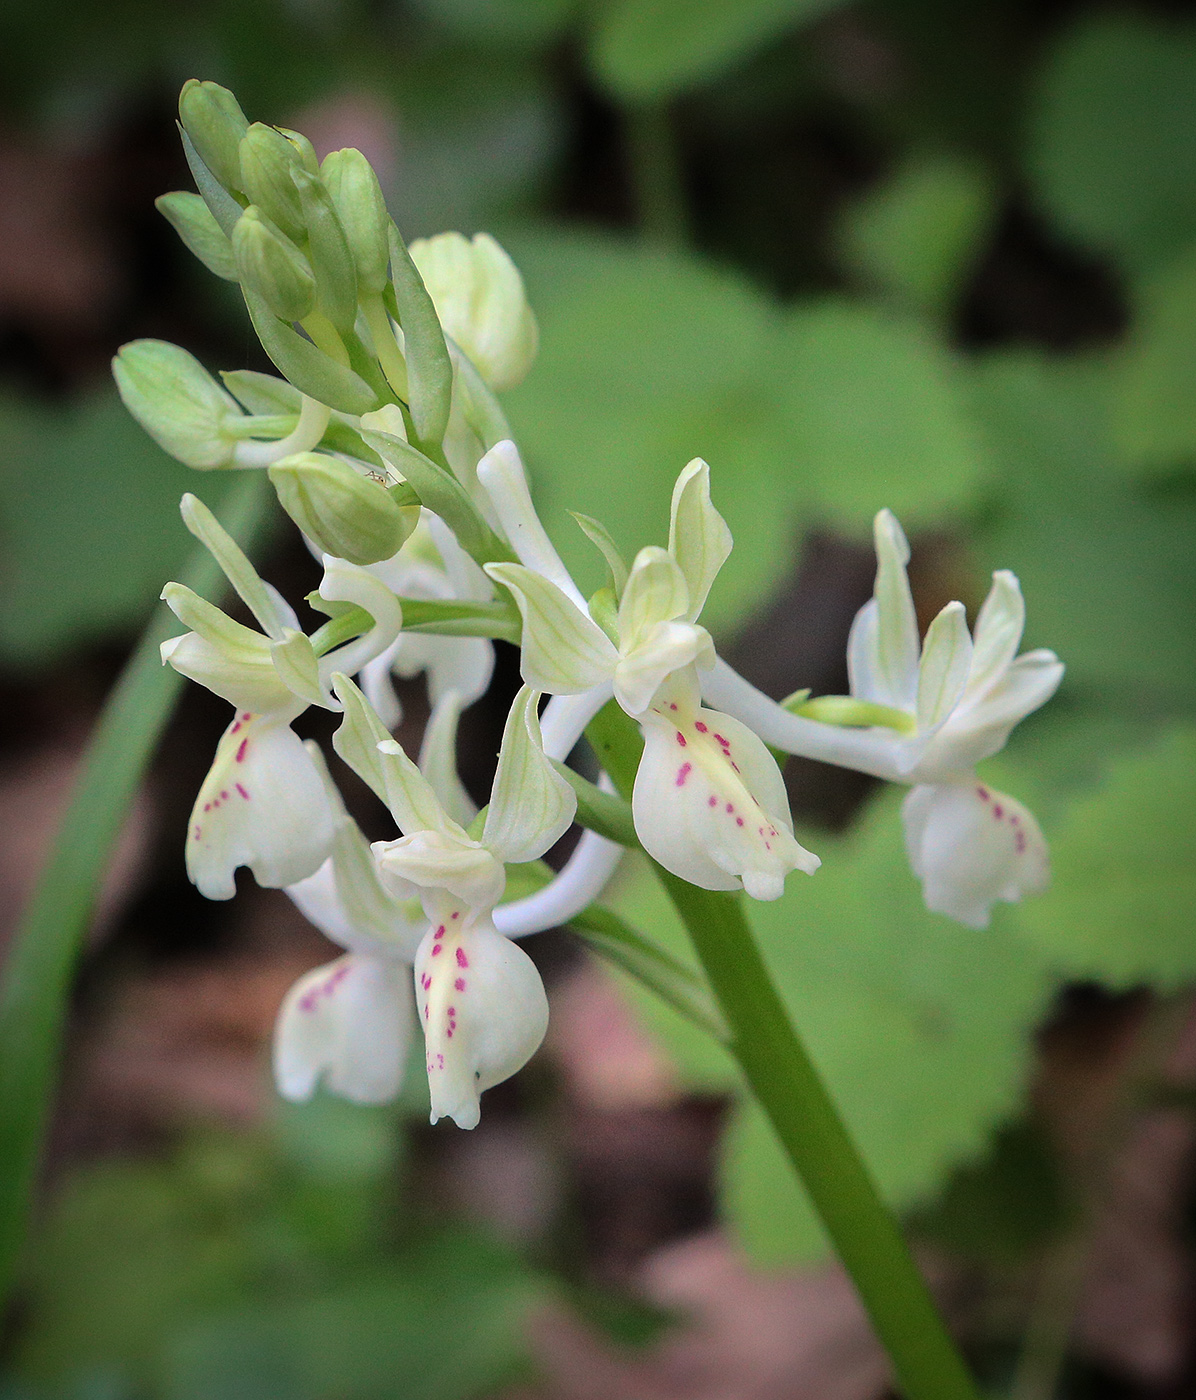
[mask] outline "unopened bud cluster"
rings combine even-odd
[[[240,286],[251,322],[279,376],[237,370],[215,377],[184,349],[150,340],[124,346],[113,367],[125,405],[166,451],[196,469],[261,468],[323,566],[320,588],[307,599],[329,620],[310,634],[198,499],[183,498],[185,524],[212,552],[254,624],[242,623],[175,583],[163,595],[187,631],[163,645],[163,660],[222,697],[235,709],[193,810],[185,851],[190,876],[209,898],[231,898],[239,866],[290,897],[346,953],[300,980],[280,1011],[274,1064],[282,1093],[303,1099],[319,1084],[361,1102],[396,1094],[416,1027],[422,1032],[434,1114],[474,1126],[482,1090],[514,1073],[539,1046],[549,1014],[538,973],[515,939],[578,918],[601,894],[627,842],[638,845],[672,874],[702,888],[776,900],[795,869],[813,875],[820,860],[797,841],[774,750],[841,764],[911,788],[902,811],[910,860],[930,908],[980,928],[997,900],[1017,900],[1046,883],[1046,846],[1030,812],[977,778],[975,770],[1059,684],[1063,668],[1051,651],[1018,653],[1025,611],[1016,578],[1000,571],[971,630],[961,604],[948,604],[920,638],[906,574],[908,544],[887,510],[875,517],[876,594],[857,616],[847,648],[851,695],[771,701],[722,661],[700,615],[733,540],[711,497],[711,470],[697,458],[678,474],[664,543],[641,549],[629,563],[600,522],[578,517],[606,566],[607,584],[587,600],[540,524],[497,394],[520,382],[535,362],[538,329],[518,269],[490,236],[447,233],[405,246],[367,159],[356,149],[318,155],[300,133],[248,121],[232,94],[213,83],[190,81],[179,99],[184,143],[198,191],[164,194],[157,206],[205,267]],[[484,817],[457,777],[457,719],[490,685],[496,636],[519,642],[523,685],[511,708]],[[562,768],[588,723],[610,704],[636,723],[644,744],[629,805]],[[318,746],[298,739],[291,725],[312,705],[340,717],[332,747],[388,807],[399,835],[370,845],[346,810]],[[416,762],[390,736],[401,715],[393,679],[426,675],[432,715]],[[536,862],[576,820],[587,827],[560,875],[541,867],[541,889],[506,899],[507,866]],[[671,974],[661,951],[655,986]]]

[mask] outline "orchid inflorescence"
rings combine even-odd
[[[629,566],[598,521],[578,519],[606,560],[607,585],[585,599],[542,527],[497,393],[520,382],[537,354],[537,327],[517,268],[493,238],[450,233],[404,245],[368,161],[355,149],[318,157],[301,134],[248,121],[227,89],[192,80],[179,100],[183,141],[199,192],[163,195],[158,206],[209,270],[239,284],[259,339],[282,377],[238,370],[215,379],[184,349],[147,339],[123,346],[114,365],[127,408],[169,453],[197,469],[267,469],[280,501],[323,566],[322,584],[307,600],[329,620],[311,635],[199,500],[183,497],[183,520],[215,557],[257,630],[174,583],[162,595],[188,631],[162,645],[162,659],[235,707],[193,811],[185,844],[188,874],[208,898],[231,898],[240,865],[265,886],[278,887],[346,954],[300,979],[278,1015],[274,1069],[281,1094],[303,1100],[319,1085],[361,1103],[397,1095],[417,1025],[423,1033],[433,1116],[475,1126],[481,1092],[519,1070],[543,1040],[549,1014],[540,976],[516,938],[586,917],[630,842],[689,884],[774,901],[795,868],[813,875],[820,860],[796,841],[775,749],[911,785],[902,810],[909,857],[930,909],[982,929],[996,900],[1015,901],[1045,886],[1046,843],[1031,813],[976,778],[975,765],[1001,748],[1014,725],[1054,694],[1064,668],[1049,650],[1017,655],[1025,612],[1016,577],[1000,571],[970,633],[962,604],[948,603],[920,640],[907,574],[908,544],[891,513],[877,515],[875,597],[858,612],[847,647],[851,695],[773,702],[721,660],[699,616],[733,541],[710,496],[710,468],[698,458],[682,469],[673,492],[667,545],[642,548]],[[523,684],[507,718],[490,804],[479,814],[456,774],[457,719],[490,686],[496,637],[519,643]],[[563,767],[593,718],[612,703],[637,723],[644,739],[629,810],[604,779],[592,785]],[[345,807],[319,747],[297,737],[291,725],[311,705],[340,716],[333,749],[386,804],[400,836],[370,845]],[[416,763],[391,736],[402,714],[392,680],[426,674],[432,713]],[[637,955],[625,964],[667,981],[670,957],[628,930]],[[588,828],[558,874],[539,862],[575,821]],[[519,867],[520,897],[506,898],[510,868]]]

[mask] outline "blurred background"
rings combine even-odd
[[[975,933],[926,913],[902,852],[897,794],[809,762],[787,765],[793,808],[824,868],[753,919],[793,1014],[987,1385],[1019,1399],[1195,1396],[1196,1035],[1189,990],[1196,971],[1196,5],[998,0],[204,0],[171,7],[140,0],[7,0],[0,16],[0,951],[52,841],[91,722],[160,591],[188,552],[176,502],[190,488],[218,511],[227,482],[169,461],[120,408],[107,365],[120,343],[144,335],[182,343],[212,368],[267,368],[235,293],[194,263],[152,207],[156,194],[190,185],[173,121],[179,85],[193,75],[231,85],[250,118],[304,130],[320,152],[355,144],[374,161],[403,234],[493,231],[521,265],[543,331],[539,363],[507,403],[552,534],[583,576],[595,563],[566,509],[599,515],[626,551],[662,538],[672,480],[691,455],[704,455],[738,545],[711,599],[710,624],[733,661],[770,694],[844,692],[846,629],[871,590],[870,518],[887,504],[914,537],[913,583],[923,624],[951,597],[977,607],[995,566],[1017,571],[1029,602],[1027,645],[1051,645],[1069,665],[1063,691],[984,771],[1035,809],[1053,843],[1053,890]],[[76,989],[61,1096],[18,1300],[0,1331],[0,1397],[17,1400],[880,1400],[886,1370],[847,1283],[726,1056],[559,933],[531,941],[553,1004],[549,1041],[525,1072],[487,1095],[480,1129],[430,1128],[418,1073],[393,1109],[278,1103],[267,1070],[271,1023],[284,990],[331,951],[281,894],[244,883],[232,904],[208,904],[187,884],[181,856],[187,813],[227,715],[220,701],[190,686],[128,821]],[[463,775],[484,797],[517,664],[504,653],[493,693],[463,721]],[[277,528],[257,552],[262,571],[296,601],[319,581],[297,538]],[[615,897],[636,924],[683,953],[685,940],[641,871],[628,866]],[[412,684],[400,739],[416,748],[426,707]],[[357,814],[371,836],[390,834],[361,790]]]

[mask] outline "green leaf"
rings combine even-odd
[[[590,62],[598,78],[620,99],[631,102],[663,99],[712,79],[790,29],[807,24],[842,5],[844,0],[697,0],[608,0],[595,11],[590,43]]]
[[[963,398],[960,369],[946,349],[924,325],[862,305],[829,300],[795,309],[782,330],[774,353],[793,491],[804,490],[845,526],[864,529],[883,505],[893,510],[908,528],[971,504],[983,482],[987,464]]]
[[[1118,755],[1109,765],[1104,783],[1075,802],[1052,839],[1053,884],[1049,892],[1018,911],[1018,923],[1027,938],[1068,977],[1098,979],[1117,988],[1145,982],[1170,989],[1189,983],[1196,974],[1196,928],[1192,912],[1196,905],[1196,727],[1177,726],[1144,753]]]
[[[126,412],[114,391],[104,390],[63,411],[10,399],[0,404],[0,550],[3,554],[4,588],[0,592],[0,659],[14,666],[44,665],[67,649],[140,625],[170,572],[187,550],[188,538],[178,514],[178,500],[196,481],[195,473],[168,457]],[[218,512],[237,475],[204,477],[204,493]]]
[[[977,363],[973,377],[974,403],[1004,486],[1004,500],[977,539],[979,558],[991,568],[1009,567],[1019,576],[1027,602],[1026,647],[1049,646],[1069,667],[1064,686],[1067,692],[1106,689],[1123,705],[1191,711],[1196,680],[1196,500],[1184,496],[1148,497],[1120,472],[1110,430],[1110,406],[1116,383],[1107,360],[1097,357],[1061,361],[1027,353],[991,355]]]
[[[846,840],[817,835],[802,838],[823,856],[823,867],[810,879],[792,876],[782,901],[750,904],[751,922],[792,1018],[887,1200],[906,1207],[931,1194],[954,1166],[980,1151],[994,1125],[1017,1110],[1030,1053],[1029,1034],[1048,1004],[1055,985],[1038,959],[1006,933],[1002,917],[984,934],[970,933],[926,911],[903,849],[897,792],[877,802]],[[760,1109],[748,1100],[741,1104],[723,1147],[722,1200],[723,1212],[756,1258],[768,1262],[813,1257],[825,1248],[820,1229]],[[712,1041],[638,994],[636,1000],[695,1086],[727,1088],[738,1082],[729,1060]],[[678,955],[685,956],[684,935],[645,876],[629,886],[619,907]]]
[[[733,552],[715,585],[702,621],[718,628],[743,617],[763,598],[784,568],[796,534],[795,509],[786,508],[783,481],[789,469],[778,416],[766,392],[774,319],[766,299],[739,279],[688,257],[594,236],[546,234],[511,242],[541,326],[540,358],[526,382],[506,396],[505,404],[532,477],[537,506],[563,558],[588,597],[601,580],[593,550],[566,512],[581,511],[603,522],[628,559],[643,545],[666,542],[672,486],[685,463],[698,454],[711,463],[714,502],[744,546]]]
[[[986,170],[975,161],[952,155],[923,153],[908,157],[883,183],[846,210],[836,231],[840,262],[870,286],[888,295],[901,307],[938,316],[948,311],[990,231],[996,211],[994,183]]]
[[[1128,465],[1146,474],[1169,475],[1176,467],[1196,464],[1196,245],[1191,245],[1175,259],[1140,281],[1133,289],[1136,313],[1120,367],[1113,427],[1119,447]]]
[[[1142,267],[1169,253],[1196,234],[1196,27],[1138,15],[1088,15],[1067,34],[1043,70],[1031,109],[1028,169],[1038,199],[1060,228],[1086,245],[1113,255],[1127,268]]]

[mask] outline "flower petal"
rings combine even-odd
[[[687,582],[689,593],[687,619],[694,622],[700,614],[714,580],[732,549],[732,534],[710,499],[710,468],[701,458],[694,458],[678,476],[672,496],[668,551],[676,560]]]
[[[515,698],[506,722],[482,841],[498,860],[511,864],[537,859],[562,836],[572,823],[577,807],[576,795],[567,781],[556,771],[544,753],[537,710],[540,693],[525,685]]]
[[[660,686],[670,675],[695,662],[707,669],[714,659],[713,643],[705,629],[688,622],[668,621],[659,623],[644,636],[639,646],[621,657],[614,674],[614,693],[625,712],[637,717],[648,707]]]
[[[899,708],[912,709],[916,698],[919,654],[919,638],[916,615],[906,570],[910,554],[905,536],[895,517],[886,509],[875,517],[874,536],[878,565],[874,591],[876,607],[875,653],[870,659],[878,690],[877,694],[864,697]]]
[[[972,664],[973,648],[967,625],[966,611],[962,603],[952,602],[946,605],[933,620],[927,632],[919,665],[916,710],[918,732],[932,731],[946,720],[955,707],[967,681]]]
[[[448,891],[470,909],[489,909],[502,897],[506,882],[505,867],[480,843],[431,830],[420,830],[394,841],[373,843],[373,849],[383,883],[389,887],[410,882],[425,890]]]
[[[1050,879],[1047,846],[1036,820],[1023,804],[976,781],[965,784],[918,785],[907,795],[902,810],[908,855],[915,875],[921,880],[925,902],[931,911],[947,915],[972,928],[985,928],[990,921],[992,904],[998,900],[1012,902],[1045,889]]]
[[[273,888],[294,884],[315,872],[329,855],[336,820],[316,765],[287,722],[273,715],[242,712],[234,719],[220,741],[214,762],[193,807],[186,846],[187,874],[208,899],[230,899],[235,892],[234,871],[248,865],[260,885]]]
[[[418,952],[414,969],[419,1019],[424,1029],[431,1102],[431,1122],[450,1116],[462,1128],[476,1127],[480,1117],[480,1093],[513,1075],[528,1061],[543,1039],[548,1023],[548,1006],[540,976],[530,958],[516,944],[496,933],[488,921],[457,933],[451,914],[429,931]]]
[[[521,670],[526,683],[548,694],[577,694],[612,676],[619,654],[602,629],[553,582],[521,564],[488,564],[485,572],[512,592],[523,619]]]
[[[623,594],[618,613],[620,651],[625,654],[639,646],[647,633],[660,623],[671,621],[686,614],[689,607],[689,591],[684,574],[672,555],[657,546],[647,546],[639,551],[634,560]]]
[[[303,976],[289,991],[278,1014],[274,1040],[274,1073],[279,1093],[289,1101],[310,1100],[321,1080],[330,1092],[362,1104],[384,1103],[396,1097],[403,1080],[415,1018],[406,964],[360,954],[348,954]]]
[[[979,612],[974,630],[974,654],[967,688],[969,692],[983,692],[1003,675],[1014,659],[1024,630],[1025,606],[1017,577],[1007,569],[994,572],[992,586]]]

